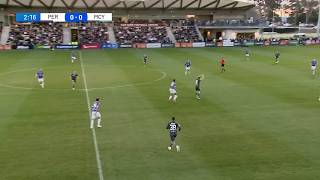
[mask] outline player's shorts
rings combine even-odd
[[[91,120],[94,120],[102,118],[101,117],[101,116],[100,112],[92,112],[91,115]]]
[[[176,90],[175,89],[171,89],[171,87],[169,90],[170,94],[176,94]]]
[[[72,60],[76,60],[76,57],[72,57],[71,56]]]
[[[75,84],[76,80],[77,79],[72,79],[72,83],[73,81]]]
[[[221,67],[224,67],[225,65],[226,64],[221,64]]]
[[[171,141],[175,141],[176,136],[177,138],[177,133],[171,133],[170,131],[170,139]]]
[[[200,91],[200,87],[195,87],[196,92],[197,91]]]
[[[190,67],[185,67],[185,70],[190,71],[191,67],[189,66]]]
[[[247,54],[246,53],[246,57],[249,57],[251,55]]]
[[[316,66],[311,66],[311,70],[316,70]]]
[[[44,81],[44,78],[38,78],[38,82],[41,83],[45,82]]]

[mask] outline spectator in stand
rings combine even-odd
[[[109,41],[108,26],[108,24],[101,22],[90,22],[88,23],[83,23],[78,25],[79,33],[79,39],[80,43],[86,44],[95,43],[104,43]]]
[[[131,19],[130,24],[117,24],[114,26],[114,30],[117,41],[121,44],[143,43],[171,43],[171,42],[167,34],[166,27],[163,25],[166,23],[157,21],[153,22],[148,21],[144,20],[132,20]]]
[[[57,23],[53,23],[49,22],[51,23],[41,23],[33,24],[35,23],[25,24],[17,24],[12,26],[10,31],[9,38],[7,43],[13,45],[23,45],[27,46],[32,45],[49,45],[63,42],[63,24]]]
[[[202,42],[195,27],[193,26],[176,26],[178,27],[173,27],[173,33],[178,43],[179,42]]]

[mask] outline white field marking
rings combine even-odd
[[[98,172],[99,176],[99,180],[104,180],[103,172],[101,163],[100,154],[99,150],[98,145],[95,128],[92,129],[92,134],[94,145],[96,157]],[[81,51],[79,51],[79,57],[82,73],[83,79],[82,77],[84,84],[85,88],[86,98],[88,108],[89,122],[89,124],[91,120],[90,107],[90,100],[87,86],[87,82],[84,68],[83,64],[83,60]]]
[[[134,83],[121,85],[113,86],[108,86],[96,88],[81,89],[76,89],[76,91],[90,91],[95,90],[112,89],[117,88],[132,87],[136,86],[149,85],[162,80],[166,78],[167,74],[167,73],[157,69],[153,69],[149,68],[150,70],[159,72],[163,75],[162,76],[154,80],[145,82]],[[45,88],[46,89],[24,87],[5,84],[0,83],[0,86],[3,87],[15,89],[30,90],[49,91],[74,91],[71,89],[63,89]],[[31,68],[33,69],[28,69],[18,70],[1,73],[0,72],[0,76],[17,72],[29,71],[37,68]]]

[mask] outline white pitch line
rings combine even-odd
[[[99,180],[104,180],[103,172],[101,163],[100,154],[99,150],[98,145],[96,134],[95,128],[93,128],[92,131],[92,133],[94,145],[96,156],[97,165],[99,177]],[[90,111],[90,100],[88,90],[86,77],[84,68],[82,60],[82,53],[80,50],[79,55],[80,63],[82,72],[83,80],[85,88],[84,91],[85,89],[87,104],[88,108],[89,120],[89,122],[91,118]]]

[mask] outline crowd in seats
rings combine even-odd
[[[109,41],[108,26],[108,24],[101,22],[91,22],[89,23],[83,23],[78,25],[79,33],[79,39],[80,43],[88,44],[91,43],[104,43]]]
[[[167,35],[166,27],[158,24],[154,24],[150,25],[146,24],[137,26],[121,26],[121,24],[114,26],[115,37],[116,37],[118,43],[122,44],[143,43],[170,43],[170,39]]]
[[[58,44],[63,42],[63,24],[59,23],[31,23],[29,24],[16,24],[11,26],[11,30],[9,36],[8,42],[6,43],[13,45],[47,45]]]
[[[172,31],[174,35],[177,42],[200,42],[203,40],[200,38],[195,26],[173,26],[172,29]]]

